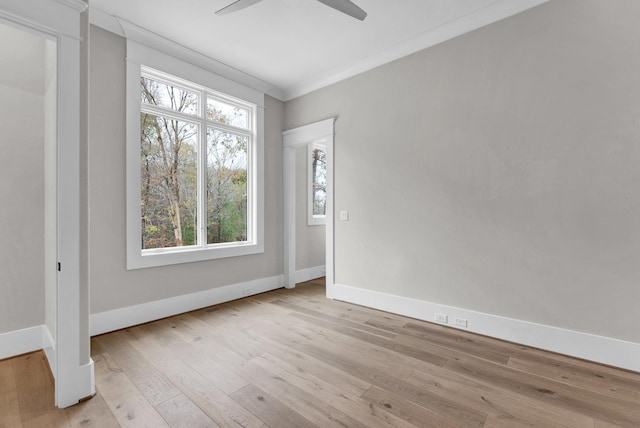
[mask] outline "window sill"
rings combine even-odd
[[[142,253],[139,249],[130,251],[127,255],[127,270],[132,270],[153,267],[186,263],[212,260],[240,256],[263,253],[264,249],[263,245],[252,243],[238,244],[201,248],[201,247],[194,248],[184,247],[177,249],[162,249],[158,251],[150,250],[146,250]]]

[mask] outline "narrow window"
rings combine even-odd
[[[308,191],[309,195],[308,198],[309,202],[308,207],[309,214],[308,219],[308,225],[314,225],[325,224],[326,216],[326,182],[327,178],[326,157],[325,146],[316,143],[309,144],[308,157],[309,162],[308,171],[309,182]]]

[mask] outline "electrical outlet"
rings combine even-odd
[[[436,313],[435,316],[435,321],[441,323],[447,324],[448,322],[448,316],[445,314]]]
[[[454,322],[455,326],[460,327],[467,328],[468,324],[468,320],[466,319],[458,318],[454,318]]]
[[[349,219],[349,211],[343,210],[339,212],[339,219],[342,221],[348,221]]]

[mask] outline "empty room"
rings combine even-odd
[[[0,222],[4,225],[0,253],[0,428],[55,427],[407,427],[554,427],[587,428],[640,427],[640,140],[640,1],[623,0],[0,0],[0,85],[4,163],[0,171]]]

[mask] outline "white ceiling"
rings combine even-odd
[[[313,0],[266,0],[235,13],[219,16],[214,13],[234,0],[90,0],[92,23],[114,30],[112,25],[108,25],[107,18],[115,17],[138,26],[256,78],[268,84],[272,89],[269,93],[285,101],[335,82],[535,6],[548,0],[354,0],[368,15],[363,23]]]

